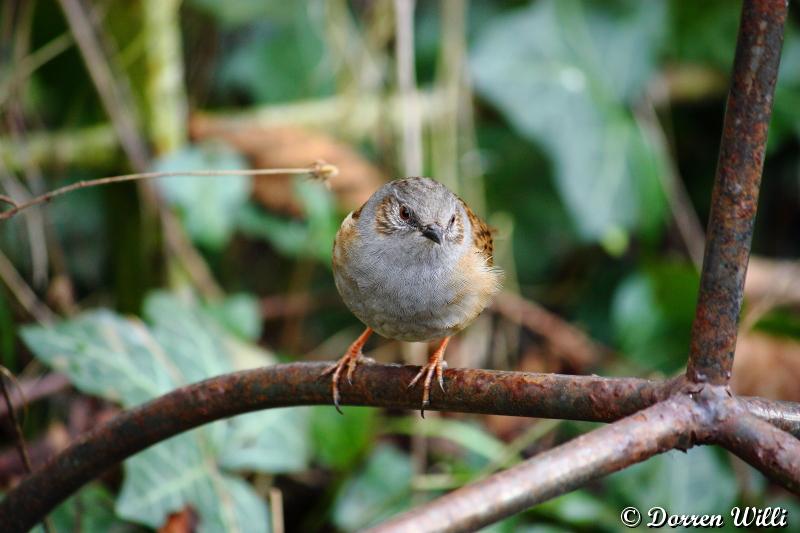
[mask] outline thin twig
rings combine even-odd
[[[11,425],[15,433],[15,444],[22,462],[28,475],[32,471],[32,467],[19,420],[16,415],[16,411],[6,386],[4,377],[7,377],[14,385],[20,397],[23,398],[23,411],[27,413],[28,404],[21,386],[13,374],[4,366],[0,365],[0,390],[3,396],[9,417]]]
[[[508,291],[504,291],[497,295],[493,304],[493,309],[505,318],[528,329],[541,337],[558,356],[568,360],[570,364],[577,368],[587,368],[600,362],[604,356],[610,353],[609,349],[596,342],[580,329],[536,303]]]
[[[396,32],[395,44],[397,80],[404,108],[403,119],[403,141],[402,145],[403,163],[403,173],[408,176],[417,176],[422,173],[423,165],[421,122],[416,85],[414,50],[414,18],[415,0],[394,0]]]
[[[26,405],[57,393],[69,387],[70,382],[66,375],[57,373],[50,373],[40,378],[22,380],[18,389],[18,394],[10,394],[12,407],[15,409],[22,405]],[[5,405],[0,405],[0,420],[5,417],[8,411]]]
[[[206,301],[220,301],[224,296],[224,290],[215,279],[209,266],[186,234],[183,227],[173,212],[160,206],[161,223],[166,246],[169,251],[183,268],[194,286]]]
[[[25,281],[16,269],[11,261],[0,250],[0,280],[3,281],[20,304],[35,320],[41,324],[46,324],[54,322],[58,316],[39,300],[36,294]]]
[[[285,529],[283,506],[283,495],[281,490],[276,487],[272,487],[269,492],[269,496],[271,523],[271,529],[272,533],[284,533]]]
[[[27,419],[28,402],[24,400],[24,393],[16,377],[5,367],[0,364],[0,390],[4,399],[8,412],[11,425],[15,434],[15,444],[21,461],[27,474],[32,473],[32,466],[20,422],[17,418],[15,408],[11,400],[4,378],[7,377],[14,385],[19,394],[23,399],[23,410]],[[42,526],[47,533],[53,533],[54,530],[47,516],[42,516]]]
[[[123,91],[122,85],[112,71],[103,51],[90,18],[84,11],[84,7],[79,0],[59,0],[63,12],[84,60],[87,69],[100,97],[101,102],[112,123],[121,145],[127,156],[137,170],[141,170],[147,167],[148,156],[146,144],[139,134],[129,95]]]
[[[46,222],[42,212],[30,211],[26,213],[25,219],[31,258],[31,275],[33,287],[40,289],[46,286],[48,281],[48,253],[46,233]],[[26,185],[22,184],[16,175],[7,171],[3,162],[0,159],[0,182],[6,192],[24,202],[36,193],[42,193],[45,189],[44,182],[41,172],[28,158],[28,162],[23,169]],[[11,137],[17,139],[24,137],[24,128],[25,118],[16,98],[12,102],[12,112],[17,114],[16,120],[9,120],[10,125]]]
[[[660,153],[665,164],[663,171],[658,173],[661,184],[672,214],[673,219],[690,258],[698,271],[702,268],[703,255],[705,244],[705,236],[702,225],[698,216],[692,205],[691,200],[679,172],[668,141],[655,109],[654,98],[652,94],[647,94],[641,105],[637,106],[635,110],[635,118]]]
[[[13,207],[17,207],[17,203],[11,198],[5,195],[0,194],[0,202],[6,203],[12,206]]]
[[[122,175],[91,180],[83,180],[54,190],[17,205],[11,209],[0,213],[0,220],[8,219],[25,209],[50,201],[54,198],[76,190],[91,187],[123,182],[165,177],[196,176],[200,177],[221,176],[251,176],[297,174],[309,174],[325,182],[339,172],[336,166],[319,161],[310,167],[304,168],[235,170],[172,171],[168,172],[150,172]]]
[[[35,51],[24,57],[15,64],[8,77],[0,87],[0,106],[3,105],[10,94],[39,68],[65,51],[73,44],[73,40],[72,35],[68,32],[64,32],[47,43]]]

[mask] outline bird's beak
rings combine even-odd
[[[443,229],[437,224],[433,224],[422,227],[422,231],[422,235],[429,239],[437,244],[441,244],[442,242]]]

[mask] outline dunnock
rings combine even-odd
[[[372,195],[364,205],[345,218],[334,240],[333,269],[336,286],[346,305],[367,327],[339,361],[325,372],[332,373],[333,401],[339,411],[339,378],[346,367],[349,382],[362,356],[362,348],[373,331],[385,337],[405,341],[439,341],[428,362],[410,383],[410,388],[423,378],[422,413],[429,402],[431,384],[434,374],[444,392],[443,373],[444,353],[450,337],[467,326],[481,313],[500,286],[501,271],[493,266],[493,245],[491,233],[486,224],[473,213],[466,203],[441,184],[429,178],[413,177],[389,182]]]

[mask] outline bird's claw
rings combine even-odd
[[[423,393],[420,414],[424,419],[424,412],[426,407],[430,405],[430,390],[434,375],[442,391],[445,392],[444,384],[443,371],[446,364],[441,358],[440,360],[432,361],[422,367],[413,380],[409,383],[408,388],[413,388],[424,376],[423,385]]]
[[[363,357],[361,351],[349,351],[343,357],[323,371],[322,376],[326,376],[332,374],[332,396],[335,409],[341,414],[343,413],[340,407],[341,394],[339,390],[339,382],[344,368],[347,367],[346,378],[349,385],[352,385],[352,376],[358,364]]]

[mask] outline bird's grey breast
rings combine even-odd
[[[340,257],[335,262],[334,276],[339,290],[346,304],[359,319],[385,337],[411,341],[422,341],[443,337],[455,333],[460,317],[453,317],[449,304],[456,298],[458,288],[452,283],[454,270],[458,264],[459,255],[444,253],[442,247],[433,243],[420,247],[411,247],[399,240],[390,238],[378,238],[360,235],[344,251],[338,243],[334,253]]]

